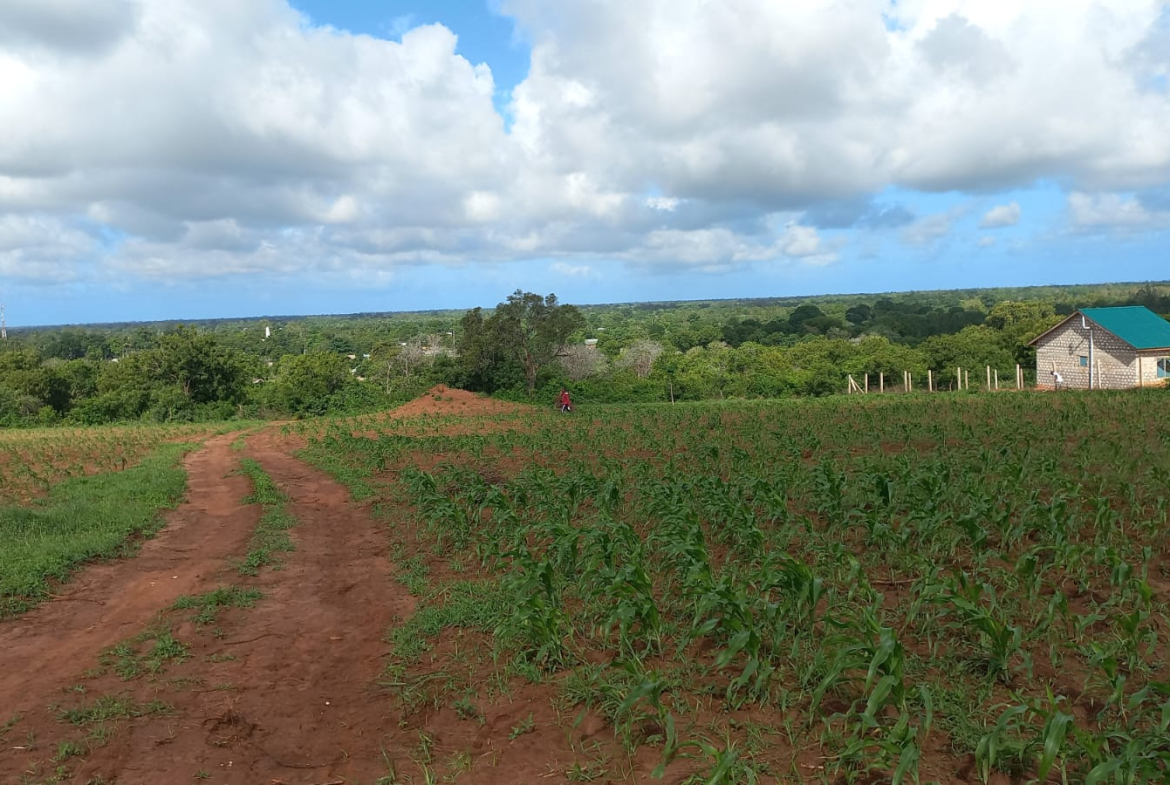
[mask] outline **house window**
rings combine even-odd
[[[1160,358],[1157,362],[1157,378],[1161,379],[1170,378],[1170,358]]]
[[[1079,365],[1082,367],[1088,367],[1088,356],[1079,356]]]

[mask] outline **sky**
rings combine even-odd
[[[581,304],[1169,279],[1170,260],[1170,0],[367,0],[0,0],[0,293],[9,326],[490,307],[519,287]]]

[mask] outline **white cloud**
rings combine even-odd
[[[708,270],[776,260],[818,264],[835,260],[842,246],[819,235],[806,211],[834,200],[863,202],[885,188],[991,193],[1047,177],[1070,185],[1069,216],[1080,228],[1161,226],[1162,214],[1136,200],[1107,194],[1170,184],[1170,94],[1150,87],[1170,72],[1162,0],[907,0],[810,0],[806,2],[670,0],[503,0],[532,49],[531,71],[511,95],[509,125],[495,109],[492,71],[456,54],[456,31],[397,18],[389,29],[400,42],[312,26],[283,0],[6,0],[0,42],[0,215],[24,221],[21,244],[4,252],[5,269],[48,270],[32,257],[52,259],[58,278],[87,275],[201,276],[253,272],[374,274],[397,266],[556,256],[570,269],[606,259]],[[959,216],[949,213],[873,227],[925,246],[950,234]],[[1022,216],[1014,201],[981,216],[984,228],[1015,225]],[[119,241],[98,243],[98,224]]]
[[[36,215],[27,216],[6,215],[0,217],[0,282],[17,282],[37,284],[50,284],[74,281],[83,277],[82,263],[92,259],[100,251],[100,243],[91,233],[52,216]]]
[[[1072,223],[1075,228],[1086,230],[1102,229],[1135,230],[1158,228],[1170,226],[1170,210],[1149,209],[1134,197],[1127,197],[1114,193],[1089,194],[1080,192],[1073,192],[1068,196],[1067,201]]]
[[[1018,224],[1021,216],[1021,209],[1018,203],[1012,201],[1011,204],[995,206],[984,215],[979,224],[980,229],[989,229],[1011,227]]]
[[[901,237],[905,243],[913,245],[930,245],[950,234],[954,224],[960,214],[953,210],[927,216],[913,222],[902,230]]]
[[[555,272],[565,276],[577,278],[596,278],[598,275],[595,269],[588,265],[577,265],[560,262],[552,264],[551,269]]]
[[[652,209],[660,211],[673,212],[679,207],[680,200],[676,198],[662,197],[651,197],[646,199],[646,205]]]
[[[993,236],[982,236],[977,240],[977,245],[982,248],[988,248],[996,245],[996,238]]]
[[[780,238],[779,246],[785,255],[796,257],[811,257],[820,255],[824,253],[821,240],[815,228],[806,226],[792,225],[786,228],[785,234]]]

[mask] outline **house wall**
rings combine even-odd
[[[1053,384],[1052,370],[1061,373],[1065,385],[1071,388],[1089,389],[1089,368],[1080,364],[1080,357],[1089,355],[1089,330],[1082,326],[1082,319],[1078,316],[1052,332],[1037,347],[1037,386],[1052,388]],[[1137,352],[1126,343],[1090,320],[1085,320],[1092,326],[1094,342],[1094,362],[1100,371],[1095,385],[1101,389],[1123,389],[1139,386]],[[1147,383],[1155,384],[1156,366],[1154,356],[1143,353],[1142,371]]]
[[[1145,351],[1139,352],[1141,359],[1142,385],[1148,387],[1155,387],[1164,385],[1169,381],[1165,378],[1157,378],[1157,360],[1170,357],[1170,351],[1164,350],[1151,352]]]

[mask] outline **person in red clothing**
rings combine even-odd
[[[563,413],[568,413],[572,411],[572,407],[570,395],[566,389],[562,388],[559,398],[560,411]]]

